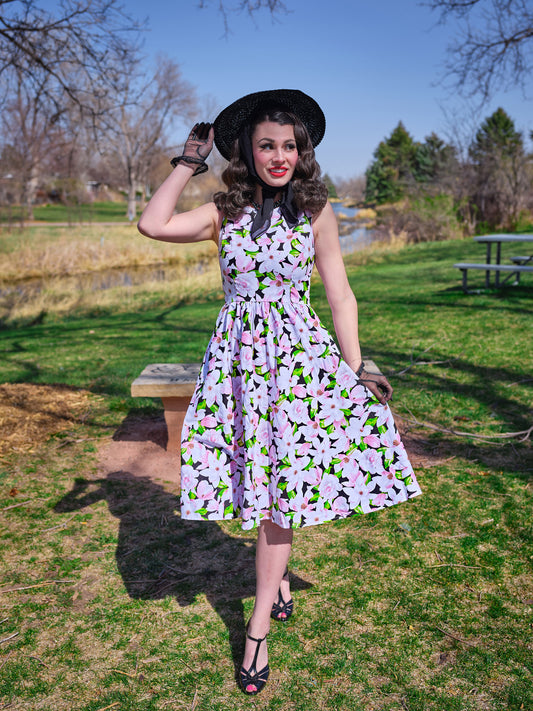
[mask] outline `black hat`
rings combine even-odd
[[[223,158],[230,159],[233,144],[235,140],[260,106],[273,104],[295,114],[305,126],[309,134],[313,147],[317,146],[323,138],[325,130],[325,117],[318,103],[309,96],[299,90],[283,89],[278,89],[253,93],[240,98],[222,111],[214,121],[215,143]]]

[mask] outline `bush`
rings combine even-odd
[[[459,220],[452,196],[445,194],[427,195],[411,199],[379,211],[377,231],[385,238],[391,239],[402,235],[404,243],[414,243],[434,241],[463,237],[464,230]]]

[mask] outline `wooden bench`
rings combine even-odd
[[[490,286],[490,271],[496,272],[496,278],[495,285],[500,287],[499,272],[508,272],[508,275],[501,284],[504,284],[514,276],[515,277],[514,284],[519,283],[520,273],[527,272],[533,272],[533,266],[529,266],[517,264],[477,263],[457,263],[453,265],[462,271],[462,288],[465,293],[472,293],[468,290],[467,281],[467,273],[469,269],[477,269],[486,271],[485,280],[485,284],[487,288]]]
[[[134,381],[131,386],[131,396],[136,397],[161,397],[163,404],[165,421],[167,426],[168,437],[167,452],[179,453],[181,446],[181,432],[185,415],[192,396],[194,392],[201,364],[197,363],[186,364],[182,363],[173,364],[167,363],[149,364]],[[374,361],[364,358],[366,370],[371,373],[381,374]]]

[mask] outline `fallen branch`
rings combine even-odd
[[[470,646],[476,646],[474,643],[470,642],[459,637],[437,626],[434,626],[434,629],[436,629],[446,636],[447,636],[460,642],[466,644]]]
[[[18,636],[20,634],[17,632],[5,638],[0,640],[0,644],[4,643]]]
[[[14,650],[10,650],[7,656],[0,667],[0,671],[1,671],[9,659]]]
[[[1,509],[2,512],[5,511],[19,507],[23,506],[34,501],[31,499],[23,502],[21,502],[7,506]]]
[[[66,521],[62,523],[47,529],[43,529],[42,533],[51,531],[62,527],[65,526],[76,517],[77,514],[75,514],[72,516]]]
[[[522,431],[487,435],[477,434],[469,432],[465,432],[439,426],[429,423],[420,421],[411,413],[413,419],[406,417],[398,412],[394,411],[394,417],[400,419],[407,423],[453,435],[456,436],[467,437],[484,440],[497,439],[511,439],[522,436],[521,442],[528,440],[533,430],[533,424],[529,429]]]
[[[30,655],[29,658],[37,661],[45,667],[48,668],[50,668],[43,660],[36,656],[32,655]]]
[[[32,589],[48,585],[59,584],[75,584],[76,581],[72,580],[51,580],[28,586],[17,587],[13,588],[0,590],[0,594],[13,592],[25,590]]]

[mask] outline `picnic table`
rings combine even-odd
[[[491,234],[477,236],[473,238],[475,242],[486,244],[486,263],[458,263],[453,266],[462,271],[463,281],[463,290],[468,294],[467,277],[468,269],[480,269],[485,271],[485,285],[488,289],[491,285],[490,273],[494,271],[494,286],[498,288],[513,278],[515,285],[519,283],[521,273],[528,272],[533,272],[533,246],[530,254],[514,255],[510,257],[510,263],[502,263],[502,244],[533,243],[533,234]],[[496,245],[495,261],[492,261],[492,245]],[[507,276],[502,281],[500,277],[501,272],[506,272]]]

